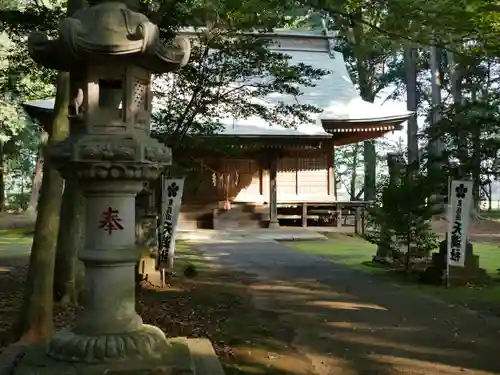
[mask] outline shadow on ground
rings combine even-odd
[[[30,231],[24,231],[0,230],[0,349],[12,340],[11,331],[12,324],[18,316],[20,303],[22,298],[23,287],[28,266],[29,253],[32,240]]]
[[[198,252],[192,249],[184,249],[179,252],[176,263],[177,275],[170,280],[166,291],[146,285],[139,299],[139,311],[146,322],[159,326],[170,336],[206,337],[211,340],[217,353],[223,364],[226,374],[304,374],[313,373],[310,361],[293,347],[294,329],[282,321],[278,312],[262,309],[255,309],[253,297],[249,292],[249,287],[259,281],[253,276],[243,271],[226,271],[203,259]],[[180,277],[182,270],[189,264],[195,264],[198,275],[189,279]]]
[[[500,323],[499,319],[483,317],[459,307],[446,304],[408,289],[378,280],[311,255],[299,253],[295,250],[273,242],[257,244],[215,244],[199,246],[206,254],[232,269],[242,269],[262,276],[250,288],[256,308],[277,314],[282,323],[294,330],[293,346],[311,362],[316,373],[321,374],[490,374],[500,373],[500,364],[498,360]]]
[[[178,252],[176,263],[176,274],[168,280],[168,286],[162,290],[144,282],[137,300],[137,309],[145,322],[159,326],[171,337],[182,336],[194,338],[199,337],[206,337],[210,339],[228,375],[255,374],[285,375],[294,373],[301,374],[310,373],[309,361],[290,345],[294,337],[293,330],[284,323],[276,312],[255,309],[248,288],[255,280],[252,276],[244,272],[229,272],[216,268],[209,262],[201,258],[198,252],[185,249]],[[10,242],[0,247],[0,350],[15,341],[10,329],[15,323],[21,307],[23,288],[29,261],[30,238],[22,236],[24,243],[18,238],[12,241],[0,236],[0,242]],[[56,304],[54,308],[54,320],[58,328],[73,324],[79,309],[71,306],[63,306]],[[192,278],[183,277],[183,270],[188,265],[195,265],[198,275]],[[273,362],[279,363],[279,366],[272,366]]]
[[[199,252],[189,248],[178,252],[177,274],[170,279],[166,291],[145,285],[138,299],[138,309],[145,321],[159,326],[170,336],[205,337],[210,338],[228,374],[340,374],[344,375],[357,374],[500,374],[500,364],[498,360],[500,323],[497,319],[484,318],[466,311],[369,277],[310,255],[300,253],[273,242],[256,244],[213,244],[200,246],[211,260],[201,257]],[[18,315],[28,258],[29,238],[25,237],[8,240],[2,236],[0,247],[0,344],[6,345],[11,339],[6,332]],[[55,306],[57,326],[72,324],[75,314],[75,309]],[[182,270],[189,264],[194,264],[199,274],[193,278],[183,277]]]

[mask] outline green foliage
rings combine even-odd
[[[402,253],[406,253],[406,267],[408,271],[411,266],[411,257],[426,255],[437,246],[437,236],[431,231],[430,220],[436,213],[436,209],[428,203],[433,191],[435,182],[423,173],[413,171],[411,167],[404,167],[400,172],[399,177],[383,178],[378,185],[377,199],[374,204],[369,210],[369,230],[366,234],[366,239],[370,242],[389,250],[394,259],[399,259]]]
[[[345,58],[354,84],[359,86],[361,96],[365,100],[372,102],[382,91],[394,83],[401,84],[404,79],[404,65],[400,55],[402,43],[394,38],[367,25],[375,22],[382,29],[386,28],[385,23],[390,19],[390,15],[384,6],[369,8],[361,12],[357,7],[357,0],[352,1],[342,1],[342,6],[336,9],[341,12],[328,12],[332,22],[331,27],[339,32],[337,43]],[[343,14],[352,14],[352,17],[347,17]]]
[[[322,10],[338,19],[346,24],[354,25],[359,24],[381,34],[388,36],[394,41],[404,43],[410,40],[419,45],[429,45],[435,43],[442,45],[460,46],[467,41],[476,41],[485,50],[493,55],[500,56],[500,43],[497,35],[500,30],[500,5],[498,0],[440,0],[431,2],[426,0],[300,0],[299,4]],[[378,11],[382,15],[378,18],[367,19],[359,16]]]
[[[254,37],[226,37],[244,31],[268,30],[296,23],[295,19],[305,13],[293,2],[250,0],[239,1],[189,0],[184,2],[160,1],[141,1],[142,10],[158,25],[165,39],[170,38],[178,28],[189,26],[205,30],[194,44],[190,62],[179,74],[162,77],[164,82],[155,88],[158,106],[166,105],[154,114],[153,125],[157,125],[153,135],[173,146],[186,145],[190,142],[186,134],[211,134],[220,127],[220,119],[228,114],[239,117],[260,116],[270,123],[292,126],[309,120],[308,114],[318,110],[311,106],[281,103],[274,107],[269,107],[260,101],[267,93],[276,92],[300,95],[295,85],[301,84],[310,85],[312,80],[319,77],[324,73],[301,64],[290,66],[287,56],[269,51],[264,40]],[[66,13],[64,1],[51,0],[23,3],[13,0],[3,10],[0,21],[10,45],[5,55],[7,64],[3,68],[4,81],[0,87],[0,93],[7,92],[13,96],[16,104],[27,99],[35,99],[53,95],[53,85],[46,91],[46,84],[54,82],[54,72],[41,68],[28,56],[25,40],[29,31],[40,30],[56,37],[58,21]],[[203,146],[217,147],[219,145],[209,145],[203,141]],[[5,118],[15,118],[20,116],[5,116]]]
[[[26,192],[20,192],[8,195],[6,203],[7,203],[7,206],[10,211],[21,212],[26,210],[30,199],[31,194],[32,193],[24,191]]]
[[[490,175],[498,179],[500,175],[500,114],[498,110],[500,104],[499,97],[495,94],[490,94],[486,100],[475,101],[467,100],[460,104],[449,105],[441,110],[442,118],[436,127],[426,129],[422,135],[427,141],[441,139],[445,147],[445,158],[460,165],[460,176],[455,176],[464,178],[471,175],[475,167],[475,161],[480,160],[481,175]]]
[[[13,137],[4,147],[6,151],[4,163],[7,205],[9,209],[13,209],[26,208],[29,198],[29,194],[31,187],[40,141],[40,130],[31,124],[24,128],[22,132],[17,137]]]
[[[271,106],[263,100],[266,95],[277,92],[294,96],[300,96],[298,85],[312,86],[314,80],[326,74],[326,70],[316,69],[301,63],[290,65],[290,56],[272,51],[266,47],[270,41],[255,35],[239,35],[233,39],[221,30],[212,30],[206,33],[200,30],[200,36],[193,39],[192,56],[188,65],[174,75],[168,75],[156,80],[154,91],[159,109],[153,115],[154,135],[174,147],[186,144],[186,135],[210,135],[221,128],[221,120],[229,115],[237,118],[260,117],[270,124],[277,124],[287,127],[292,127],[312,120],[310,114],[320,112],[315,106],[294,103],[290,104],[281,102]]]
[[[348,192],[350,200],[362,200],[364,191],[363,185],[364,181],[363,177],[365,162],[364,163],[363,142],[340,146],[335,148],[335,171],[336,183],[338,188],[344,189]],[[383,155],[389,150],[392,150],[399,145],[395,145],[382,138],[375,141],[376,151],[376,167],[381,176],[386,175],[386,160]]]
[[[190,263],[186,265],[183,271],[184,276],[188,278],[193,278],[197,276],[198,275],[198,271],[195,265],[191,263]]]
[[[26,115],[21,105],[24,101],[44,98],[54,95],[53,81],[55,72],[43,68],[36,64],[29,56],[26,46],[26,40],[28,33],[34,30],[41,30],[53,35],[62,12],[60,5],[54,4],[50,1],[31,3],[27,3],[16,0],[1,3],[0,24],[3,30],[0,36],[0,137],[2,158],[7,197],[7,203],[9,207],[18,206],[24,207],[24,200],[31,187],[34,166],[40,142],[40,129]]]

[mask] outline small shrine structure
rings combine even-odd
[[[302,95],[295,97],[280,93],[274,93],[262,99],[268,103],[291,102],[314,105],[323,111],[316,115],[315,122],[302,124],[293,129],[272,125],[257,117],[242,119],[229,116],[224,120],[224,128],[208,138],[220,139],[238,149],[237,156],[230,157],[212,152],[205,154],[193,150],[192,156],[200,166],[196,181],[186,181],[180,223],[182,228],[215,228],[220,229],[266,227],[277,228],[281,219],[302,219],[302,226],[308,225],[308,219],[319,219],[324,216],[310,211],[327,212],[330,217],[332,210],[338,212],[335,218],[337,225],[341,225],[341,205],[353,205],[353,202],[339,202],[336,197],[334,147],[378,138],[397,129],[413,114],[400,105],[378,105],[362,100],[349,75],[342,53],[336,50],[335,34],[324,31],[278,30],[258,35],[272,40],[269,48],[290,55],[292,64],[301,63],[330,72],[316,81],[313,87],[300,87]],[[25,105],[41,109],[42,113],[53,108],[53,100],[26,103]],[[184,30],[180,34],[192,37],[196,36],[193,30]]]

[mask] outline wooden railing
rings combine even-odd
[[[314,220],[328,225],[335,226],[339,229],[345,227],[354,227],[355,234],[364,234],[367,208],[371,203],[366,201],[341,201],[336,202],[278,202],[278,219],[301,220],[302,227],[308,227],[308,220]]]

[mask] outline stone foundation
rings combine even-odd
[[[450,267],[449,272],[449,283],[453,286],[457,286],[471,284],[484,284],[489,282],[490,278],[484,269],[479,267],[479,256],[473,254],[473,245],[467,241],[464,267]],[[421,279],[426,283],[433,284],[443,283],[443,278],[445,277],[447,244],[446,240],[440,242],[439,252],[432,254],[432,265],[426,269]]]
[[[22,346],[16,345],[6,349],[0,356],[0,375],[192,375],[204,374],[217,375],[224,375],[223,369],[217,357],[209,340],[203,339],[172,338],[167,340],[170,347],[168,353],[155,359],[141,360],[126,360],[108,363],[87,363],[56,360],[47,355],[47,345]]]

